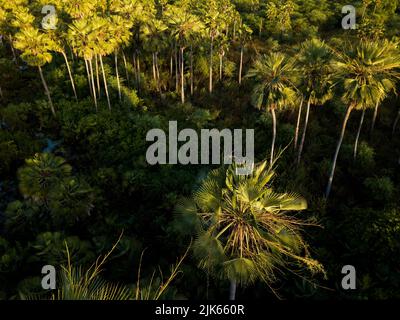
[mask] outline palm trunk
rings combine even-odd
[[[105,91],[107,99],[108,107],[111,112],[111,105],[109,96],[107,82],[104,67],[102,57],[103,56],[99,55],[100,63],[102,71],[103,78]]]
[[[141,73],[140,60],[139,53],[138,53],[136,58],[137,60],[136,64],[137,64],[138,80],[138,92],[140,92],[141,78]]]
[[[194,92],[194,83],[193,66],[193,47],[191,44],[190,53],[190,75],[191,73],[190,80],[190,90],[192,96]]]
[[[376,104],[373,117],[371,127],[370,132],[371,136],[373,132],[375,127],[377,117],[379,106],[379,99]]]
[[[155,61],[155,55],[156,54],[152,53],[152,67],[153,79],[156,83],[157,78],[156,74]]]
[[[136,87],[137,85],[138,80],[137,73],[136,58],[136,56],[134,52],[133,54],[133,67],[135,82]]]
[[[356,137],[354,148],[354,155],[353,153],[354,160],[356,160],[358,147],[359,141],[359,139],[361,132],[364,120],[365,114],[365,109],[363,109],[361,117],[359,126]]]
[[[302,106],[304,101],[304,97],[302,97],[301,102],[299,107],[297,120],[295,133],[294,142],[294,147],[295,151],[297,149],[298,141],[299,130],[300,126],[302,110]]]
[[[303,130],[301,142],[299,148],[298,155],[297,164],[300,164],[301,158],[302,153],[304,145],[306,134],[306,130],[307,132],[309,118],[311,101],[311,94],[308,100],[306,113],[305,122]]]
[[[242,77],[243,63],[243,59],[244,51],[243,44],[241,47],[240,58],[239,75],[239,83],[240,85],[242,81]]]
[[[90,72],[89,69],[88,62],[85,58],[84,60],[85,62],[85,66],[87,74],[88,83],[90,91],[90,95],[93,96],[93,94],[91,82]]]
[[[96,112],[98,112],[97,98],[95,86],[94,77],[93,67],[92,62],[92,57],[89,61],[89,64],[91,76],[91,80],[93,93],[93,97],[95,105]]]
[[[129,87],[129,75],[128,70],[126,57],[123,50],[121,50],[122,52],[122,54],[124,65],[126,77],[127,83]]]
[[[230,280],[230,287],[229,300],[234,301],[236,297],[236,291],[237,285],[236,280]]]
[[[121,88],[119,75],[118,66],[118,51],[115,51],[115,55],[114,53],[115,59],[115,68],[117,80],[118,91],[119,101],[122,101]]]
[[[155,55],[155,61],[156,73],[157,81],[157,85],[160,91],[161,91],[160,86],[160,73],[159,68],[158,57],[158,53],[156,50]]]
[[[223,62],[223,55],[219,55],[219,78],[220,82],[222,80],[222,76]]]
[[[351,113],[353,109],[353,105],[350,105],[347,110],[342,126],[342,128],[339,140],[337,144],[336,150],[334,156],[331,170],[330,174],[326,191],[325,198],[328,199],[331,191],[334,176],[338,157],[343,140],[345,133],[346,127]]]
[[[42,70],[40,66],[38,66],[39,73],[42,81],[42,83],[44,87],[50,105],[51,111],[54,117],[56,116],[55,110],[54,107],[48,87],[43,74]]]
[[[271,161],[270,164],[271,166],[274,160],[274,153],[276,137],[276,119],[275,108],[273,107],[271,107],[271,112],[273,123],[273,133],[271,149],[271,153],[270,157]]]
[[[213,89],[213,37],[211,37],[210,50],[210,57],[209,74],[209,92],[212,93]]]
[[[184,48],[182,47],[180,48],[181,66],[180,70],[181,72],[181,76],[180,74],[181,80],[181,101],[183,105],[185,102],[185,97],[184,80]]]
[[[63,51],[61,51],[62,56],[63,55],[67,68],[72,87],[76,101],[78,101],[77,93],[76,90],[75,85],[72,74],[68,60],[66,53]]]
[[[392,131],[392,135],[394,135],[397,127],[397,125],[400,120],[400,107],[396,118],[394,122]]]
[[[175,42],[174,54],[175,70],[175,89],[177,93],[179,90],[179,74],[178,70],[179,66],[178,61],[177,47]]]
[[[100,100],[101,90],[99,75],[98,58],[98,57],[99,56],[95,55],[95,61],[96,75],[97,87],[98,97]]]

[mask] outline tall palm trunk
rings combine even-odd
[[[308,126],[310,110],[311,102],[311,94],[308,100],[306,112],[305,122],[303,130],[301,142],[299,148],[298,155],[297,164],[300,164],[302,153],[304,146],[305,139],[306,137],[306,133]]]
[[[356,137],[354,148],[354,152],[353,154],[354,160],[356,160],[358,147],[359,139],[361,132],[364,120],[365,114],[365,109],[363,109],[361,117],[359,126]]]
[[[92,60],[93,59],[92,57],[89,61],[89,64],[91,76],[91,80],[93,93],[93,97],[95,105],[96,112],[98,111],[97,98],[95,86],[94,76]]]
[[[136,58],[137,72],[138,76],[137,80],[138,86],[138,92],[140,92],[141,80],[141,71],[140,60],[139,53],[138,51]]]
[[[100,99],[101,93],[101,89],[99,75],[98,58],[97,53],[95,56],[95,64],[96,74],[97,90],[99,99]]]
[[[270,165],[274,164],[273,163],[274,157],[274,153],[276,138],[276,118],[275,107],[271,107],[271,112],[273,123],[273,133],[271,149],[271,154],[270,158],[271,160]]]
[[[137,74],[136,59],[136,55],[137,54],[133,53],[133,69],[135,82],[135,86],[137,86]]]
[[[221,53],[219,56],[219,79],[221,82],[222,78],[223,62],[223,56]]]
[[[54,117],[56,116],[55,110],[54,107],[48,87],[43,74],[42,70],[40,66],[38,66],[39,73],[42,81],[42,83],[44,87],[50,105],[51,111]]]
[[[177,46],[175,41],[174,53],[175,71],[175,89],[177,93],[179,90],[179,74],[178,69],[180,66],[178,62],[178,59]]]
[[[209,92],[212,93],[213,89],[213,43],[214,39],[212,35],[211,37],[210,48],[210,57],[209,74]]]
[[[85,66],[87,74],[88,83],[90,91],[90,95],[93,96],[93,92],[91,82],[91,78],[89,68],[88,62],[85,58],[84,60],[85,62]]]
[[[67,68],[72,87],[76,101],[78,101],[77,93],[76,90],[74,81],[70,67],[66,53],[63,51],[61,51],[61,53],[65,61]]]
[[[236,297],[236,291],[237,285],[236,280],[230,280],[230,287],[229,300],[234,301]]]
[[[297,120],[295,133],[294,142],[294,148],[296,151],[298,143],[298,139],[300,124],[301,120],[302,108],[304,100],[304,97],[302,97],[301,102],[299,107]]]
[[[158,58],[158,51],[156,51],[155,54],[155,62],[156,72],[157,80],[157,84],[159,91],[161,91],[160,78],[160,74]]]
[[[400,107],[396,118],[394,122],[392,131],[392,135],[394,135],[397,127],[397,125],[400,120]]]
[[[190,92],[192,96],[194,92],[194,83],[193,66],[193,47],[191,44],[190,51]]]
[[[336,150],[334,156],[330,174],[326,191],[325,196],[326,199],[328,199],[331,191],[334,176],[338,157],[343,140],[345,133],[346,127],[351,113],[353,109],[353,105],[350,105],[347,110],[342,126],[342,128],[339,140],[337,144]]]
[[[184,49],[182,46],[180,49],[180,56],[181,66],[180,70],[181,86],[181,101],[183,105],[185,102],[185,97],[184,80]]]
[[[376,104],[374,112],[370,131],[371,136],[373,132],[375,127],[377,117],[378,113],[379,105],[379,99]]]
[[[242,76],[243,64],[243,60],[244,50],[243,45],[241,46],[240,57],[239,74],[239,84],[241,84],[242,80]]]
[[[118,91],[119,101],[122,101],[121,88],[119,75],[118,66],[118,51],[116,50],[114,55],[115,59],[115,69],[117,80]]]
[[[125,55],[124,50],[120,50],[122,51],[122,55],[124,64],[125,71],[127,84],[129,85],[129,76],[127,64],[127,60]]]
[[[108,107],[111,112],[111,105],[109,95],[107,82],[104,67],[102,57],[103,56],[99,55],[100,63],[102,71],[104,86],[107,99]]]

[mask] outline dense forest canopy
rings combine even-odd
[[[352,12],[342,9],[349,1],[309,0],[57,0],[0,0],[0,299],[241,299],[377,299],[400,298],[400,109],[397,95],[400,82],[400,8],[397,0],[354,0],[356,26],[343,29],[343,19]],[[150,144],[145,135],[154,128],[168,132],[170,121],[176,121],[179,129],[189,128],[199,133],[203,129],[254,129],[254,169],[250,175],[235,175],[236,164],[150,164],[145,157]],[[41,269],[47,264],[57,269],[57,290],[43,290]],[[350,265],[356,269],[356,290],[345,290],[342,285],[342,267]]]

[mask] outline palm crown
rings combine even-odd
[[[194,244],[194,253],[198,257],[200,266],[218,277],[237,281],[243,284],[251,283],[257,279],[261,279],[268,283],[273,282],[277,270],[291,262],[304,264],[313,271],[323,271],[322,266],[316,261],[310,258],[307,247],[299,232],[303,222],[291,215],[286,214],[286,211],[296,210],[303,210],[307,208],[307,201],[295,193],[277,193],[271,187],[271,182],[275,174],[265,161],[257,166],[251,176],[239,176],[235,174],[236,164],[211,171],[191,200],[185,199],[176,210],[187,218],[192,218],[200,233]]]

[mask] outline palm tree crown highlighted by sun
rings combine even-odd
[[[278,272],[295,265],[301,264],[313,272],[323,272],[323,267],[319,262],[311,258],[307,245],[300,233],[302,226],[309,224],[286,211],[307,210],[307,203],[305,199],[294,193],[281,193],[275,192],[271,185],[275,172],[265,161],[260,164],[256,165],[252,174],[248,176],[235,176],[236,163],[228,167],[224,166],[210,172],[191,199],[185,199],[177,206],[178,221],[190,221],[199,234],[194,243],[194,253],[199,262],[199,266],[217,278],[226,279],[231,282],[230,298],[235,299],[236,284],[245,285],[261,280],[270,285],[275,281]]]

